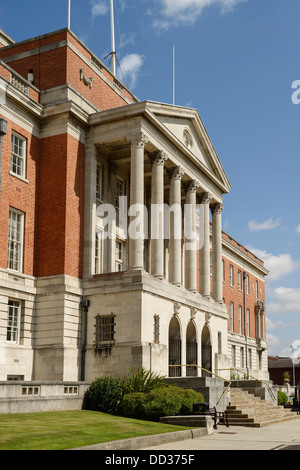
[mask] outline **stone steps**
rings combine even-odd
[[[228,417],[229,426],[243,426],[260,427],[288,420],[300,418],[297,414],[292,412],[288,409],[272,404],[265,400],[255,396],[247,391],[242,389],[232,388],[230,391],[230,402],[226,409]]]

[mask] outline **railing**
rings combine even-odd
[[[169,363],[169,367],[196,367],[209,374],[217,378],[219,378],[223,380],[229,384],[227,386],[220,397],[217,402],[216,405],[217,406],[225,395],[228,390],[229,390],[231,383],[231,381],[220,376],[196,364],[189,364],[185,365],[179,364],[181,365],[170,365]]]
[[[244,375],[244,378],[241,380],[248,380],[248,378],[250,378],[265,385],[274,401],[276,398],[269,384],[261,380],[256,378],[257,377],[252,376],[248,373],[236,368],[231,368],[229,369],[218,369],[222,371],[229,370],[231,373],[231,371],[235,371]],[[246,376],[247,378],[245,378]]]

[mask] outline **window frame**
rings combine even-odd
[[[96,199],[98,200],[102,200],[103,198],[103,165],[98,162],[97,161],[96,172]]]
[[[7,326],[6,333],[6,342],[16,344],[20,344],[21,330],[21,324],[22,306],[22,302],[14,299],[9,299],[8,302]],[[11,315],[10,313],[10,308],[14,309]]]
[[[25,218],[25,214],[20,211],[10,207],[9,210],[8,236],[7,262],[7,269],[14,272],[23,273],[23,263],[24,241],[24,234]],[[17,240],[10,237],[13,231],[13,227],[11,227],[11,215],[13,214],[20,218],[19,222],[16,223],[20,225],[19,238],[21,239]],[[14,254],[12,258],[10,253],[15,253],[15,248],[11,249],[10,246],[11,243],[17,244],[18,248],[17,252],[18,254],[16,262]],[[15,262],[17,265],[17,269],[15,269]],[[12,268],[11,265],[12,264],[14,265]]]
[[[234,287],[234,268],[232,264],[230,264],[229,267],[229,285],[232,287]]]
[[[120,199],[126,195],[125,184],[125,180],[118,176],[116,176],[116,181],[115,192],[116,190],[115,197],[115,204],[116,210],[120,212],[124,212],[125,210],[124,205]],[[120,188],[121,190],[118,189]]]
[[[12,131],[11,136],[11,142],[10,165],[10,173],[11,175],[24,180],[26,179],[27,147],[27,139],[19,133]],[[15,152],[13,148],[16,144],[21,150],[21,154]],[[14,158],[21,160],[21,165],[20,165],[13,161]],[[14,139],[18,139],[22,144],[22,146],[18,145]],[[21,170],[20,172],[16,171],[19,167]],[[16,167],[14,170],[14,165]]]
[[[121,239],[116,239],[115,244],[115,272],[120,272],[124,271],[125,255],[125,245],[124,241],[120,240]],[[117,250],[120,255],[121,253],[121,257],[117,256]],[[117,269],[117,266],[119,267],[122,269]],[[117,245],[119,245],[119,248],[117,248]]]
[[[115,320],[116,316],[112,313],[108,315],[102,315],[98,314],[95,318],[96,321],[95,326],[95,342],[94,346],[96,350],[111,349],[115,344],[115,332],[116,334],[115,327],[116,325]]]

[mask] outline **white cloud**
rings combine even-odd
[[[91,5],[92,3],[92,8],[91,10],[93,18],[94,18],[101,15],[105,15],[108,11],[108,2],[104,0],[100,0],[96,1],[97,0],[92,0]]]
[[[144,60],[144,56],[136,53],[127,54],[121,61],[120,64],[118,74],[121,80],[123,80],[123,74],[129,83],[129,87],[134,87],[136,83],[137,77],[143,64]]]
[[[249,229],[252,231],[257,231],[268,230],[273,229],[279,226],[280,226],[280,219],[273,220],[272,218],[269,219],[260,223],[254,220],[250,220],[248,224]]]
[[[292,259],[291,255],[287,253],[285,254],[274,255],[269,253],[265,250],[261,250],[248,246],[247,247],[250,251],[263,261],[265,266],[269,271],[268,279],[272,281],[277,281],[282,277],[292,273],[294,271],[300,267],[300,262]]]
[[[240,3],[244,3],[248,0],[159,0],[162,6],[162,14],[169,20],[167,21],[163,20],[162,23],[160,20],[156,21],[156,25],[166,28],[172,23],[178,24],[181,23],[187,24],[190,23],[194,23],[201,14],[204,8],[215,5],[220,7],[222,14],[233,10],[236,5]]]
[[[299,234],[300,232],[300,224],[296,227],[296,230]]]
[[[280,345],[281,343],[281,341],[275,336],[270,333],[267,333],[267,341],[269,349],[269,353],[271,349],[275,347]]]
[[[267,331],[278,330],[284,329],[285,328],[285,324],[281,321],[279,321],[275,322],[268,317],[266,317],[266,327]]]
[[[278,288],[270,289],[268,291],[268,295],[271,300],[267,304],[267,308],[268,314],[273,314],[295,312],[300,312],[300,288],[276,287]]]

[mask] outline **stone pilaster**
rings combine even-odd
[[[224,207],[223,204],[219,203],[212,210],[212,291],[213,297],[216,302],[222,302],[223,298],[222,293],[222,234],[222,211]]]

